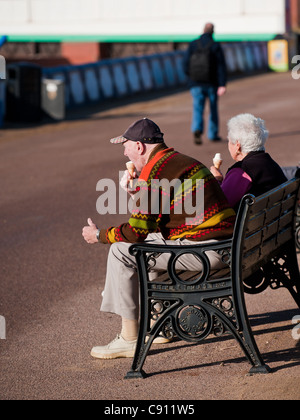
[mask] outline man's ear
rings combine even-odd
[[[139,154],[142,155],[145,153],[146,149],[146,148],[145,144],[141,142],[137,142],[138,149],[137,149]]]

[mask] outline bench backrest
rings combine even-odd
[[[299,200],[299,192],[300,178],[295,178],[256,198],[252,195],[247,195],[243,197],[237,217],[235,230],[233,238],[232,253],[235,261],[241,261],[241,268],[244,278],[248,275],[253,273],[261,266],[275,256],[278,252],[288,241],[295,240],[295,217],[297,201]]]

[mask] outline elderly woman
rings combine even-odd
[[[265,144],[269,134],[265,127],[264,121],[249,114],[241,114],[234,117],[228,121],[228,147],[232,158],[236,163],[228,169],[225,179],[221,172],[212,166],[211,169],[212,174],[218,179],[231,207],[238,208],[241,198],[248,193],[258,196],[268,191],[285,182],[286,178],[280,166],[273,160],[269,154],[265,152]]]

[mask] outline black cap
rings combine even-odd
[[[151,120],[147,118],[144,118],[133,123],[126,131],[122,136],[117,137],[110,140],[111,143],[116,144],[121,144],[129,140],[134,141],[138,141],[144,143],[151,144],[164,143],[163,134],[160,130],[157,124],[156,124]]]

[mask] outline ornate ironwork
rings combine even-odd
[[[267,277],[262,267],[260,269],[250,276],[243,280],[244,289],[245,293],[252,294],[257,294],[262,292],[268,288],[270,284],[270,280],[268,276]]]
[[[177,330],[181,332],[179,335],[187,339],[201,339],[207,336],[211,331],[211,319],[209,313],[203,308],[199,305],[193,304],[185,305],[180,308],[178,312],[177,319]]]

